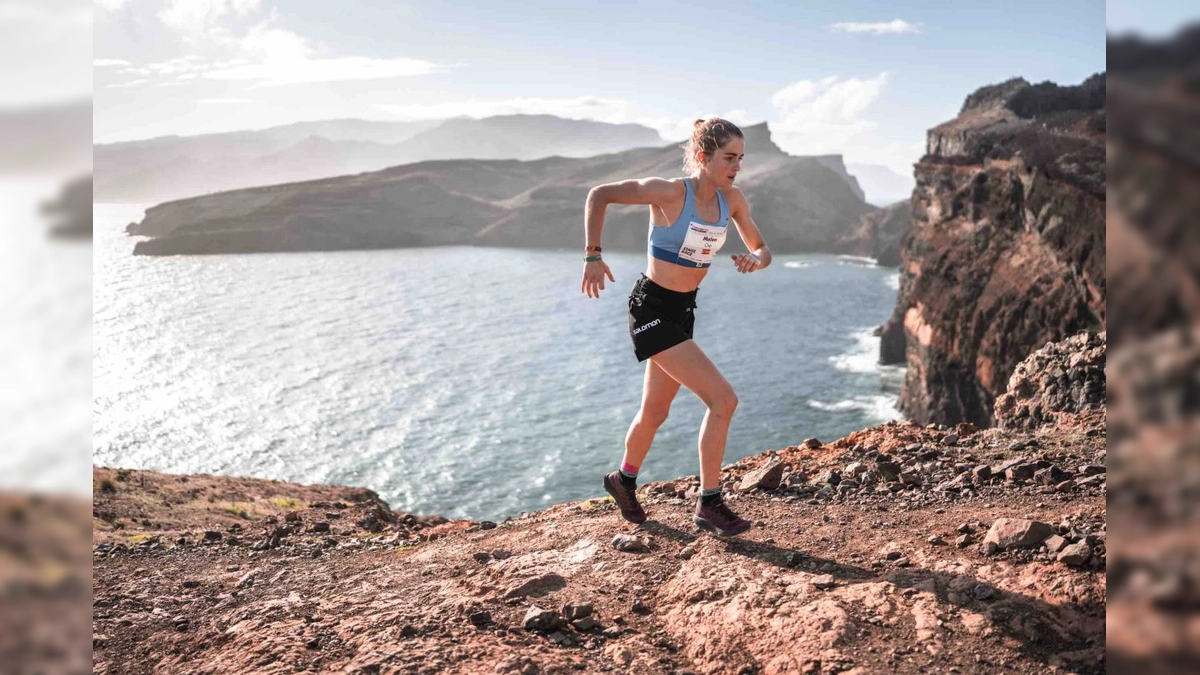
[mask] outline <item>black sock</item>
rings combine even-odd
[[[711,490],[702,490],[700,497],[700,506],[711,506],[721,501],[722,495],[720,487],[718,487]]]
[[[618,471],[618,477],[619,481],[623,486],[628,487],[634,487],[636,484],[636,475],[631,476],[623,471]]]

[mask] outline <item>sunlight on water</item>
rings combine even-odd
[[[601,496],[600,478],[620,462],[626,433],[639,405],[645,366],[633,357],[626,319],[628,289],[644,269],[644,253],[605,254],[617,280],[597,301],[579,294],[577,255],[562,252],[458,247],[378,251],[151,258],[131,255],[133,240],[121,232],[142,210],[124,205],[96,205],[93,458],[98,465],[253,476],[300,482],[331,482],[369,487],[400,509],[458,517],[500,519],[552,503]],[[870,332],[890,315],[896,298],[885,268],[842,265],[833,256],[777,256],[781,266],[748,276],[715,266],[698,293],[696,340],[737,390],[741,403],[731,426],[724,463],[815,436],[831,439],[898,416],[891,406],[900,390],[893,370],[873,365],[879,342]],[[643,482],[698,473],[697,439],[704,408],[698,398],[683,388],[642,469]],[[854,404],[825,410],[809,402]]]

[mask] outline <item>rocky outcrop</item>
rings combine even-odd
[[[857,672],[1104,672],[1106,532],[1103,411],[1067,416],[1037,433],[888,423],[824,444],[814,439],[725,465],[720,480],[731,508],[756,522],[754,529],[734,540],[720,540],[698,532],[690,520],[699,478],[693,475],[638,487],[651,520],[636,527],[622,520],[611,499],[598,497],[554,506],[500,522],[454,521],[416,528],[410,514],[382,515],[371,492],[333,487],[95,468],[97,496],[112,519],[100,518],[94,555],[93,670],[98,673],[130,672],[132,662],[149,671],[174,672],[202,662],[211,673],[280,672],[647,673],[709,675]],[[245,517],[228,514],[226,495],[248,505]],[[377,513],[369,528],[364,512]]]
[[[50,237],[62,239],[91,239],[93,232],[93,211],[92,178],[89,174],[70,181],[64,185],[61,193],[55,200],[46,203],[41,207],[42,214],[53,221],[50,230]]]
[[[912,203],[908,199],[890,205],[867,214],[851,226],[849,233],[839,240],[849,254],[874,258],[881,266],[896,266],[900,264],[899,244],[908,227],[912,214]]]
[[[535,161],[453,160],[409,164],[371,173],[234,191],[161,204],[147,210],[145,219],[126,228],[129,234],[153,237],[136,243],[133,253],[152,255],[384,248],[444,245],[502,246],[576,250],[582,240],[582,213],[588,190],[598,184],[640,176],[680,176],[681,152],[677,144],[585,158],[554,157]],[[748,165],[737,180],[750,201],[763,236],[774,252],[843,252],[837,243],[849,224],[872,210],[842,177],[813,158],[788,155],[772,143],[766,123],[745,128]],[[608,250],[644,251],[649,216],[645,206],[612,206],[607,210],[602,244]],[[729,245],[734,253],[742,243],[735,236]]]
[[[927,155],[917,164],[911,226],[901,242],[900,291],[894,314],[882,330],[881,360],[908,365],[899,408],[913,420],[946,423],[969,421],[982,426],[992,425],[993,406],[1018,363],[1038,347],[1087,329],[1102,330],[1106,326],[1104,76],[1094,76],[1075,88],[1045,83],[1031,86],[1021,78],[981,89],[968,97],[958,117],[928,131]]]
[[[866,201],[866,196],[856,177],[849,172],[845,163],[842,155],[838,154],[832,155],[815,155],[811,157],[843,178],[851,188],[855,195],[861,200]]]
[[[1029,356],[1017,366],[1009,381],[1007,392],[997,399],[994,416],[997,424],[1003,428],[1033,429],[1053,421],[1057,415],[1104,408],[1106,399],[1105,355],[1106,345],[1106,333],[1089,333],[1085,332],[1057,343],[1049,343]]]

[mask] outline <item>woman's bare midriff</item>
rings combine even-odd
[[[689,268],[648,256],[648,265],[646,274],[655,284],[674,291],[689,292],[696,289],[707,273],[709,268]]]

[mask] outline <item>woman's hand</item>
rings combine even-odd
[[[753,254],[733,254],[731,257],[735,263],[736,267],[740,273],[747,273],[755,271],[761,267],[761,262],[758,257]]]
[[[604,289],[604,279],[606,275],[610,281],[616,281],[606,263],[599,259],[598,261],[586,262],[583,274],[583,279],[581,287],[581,292],[586,292],[589,297],[599,298],[600,291]]]

